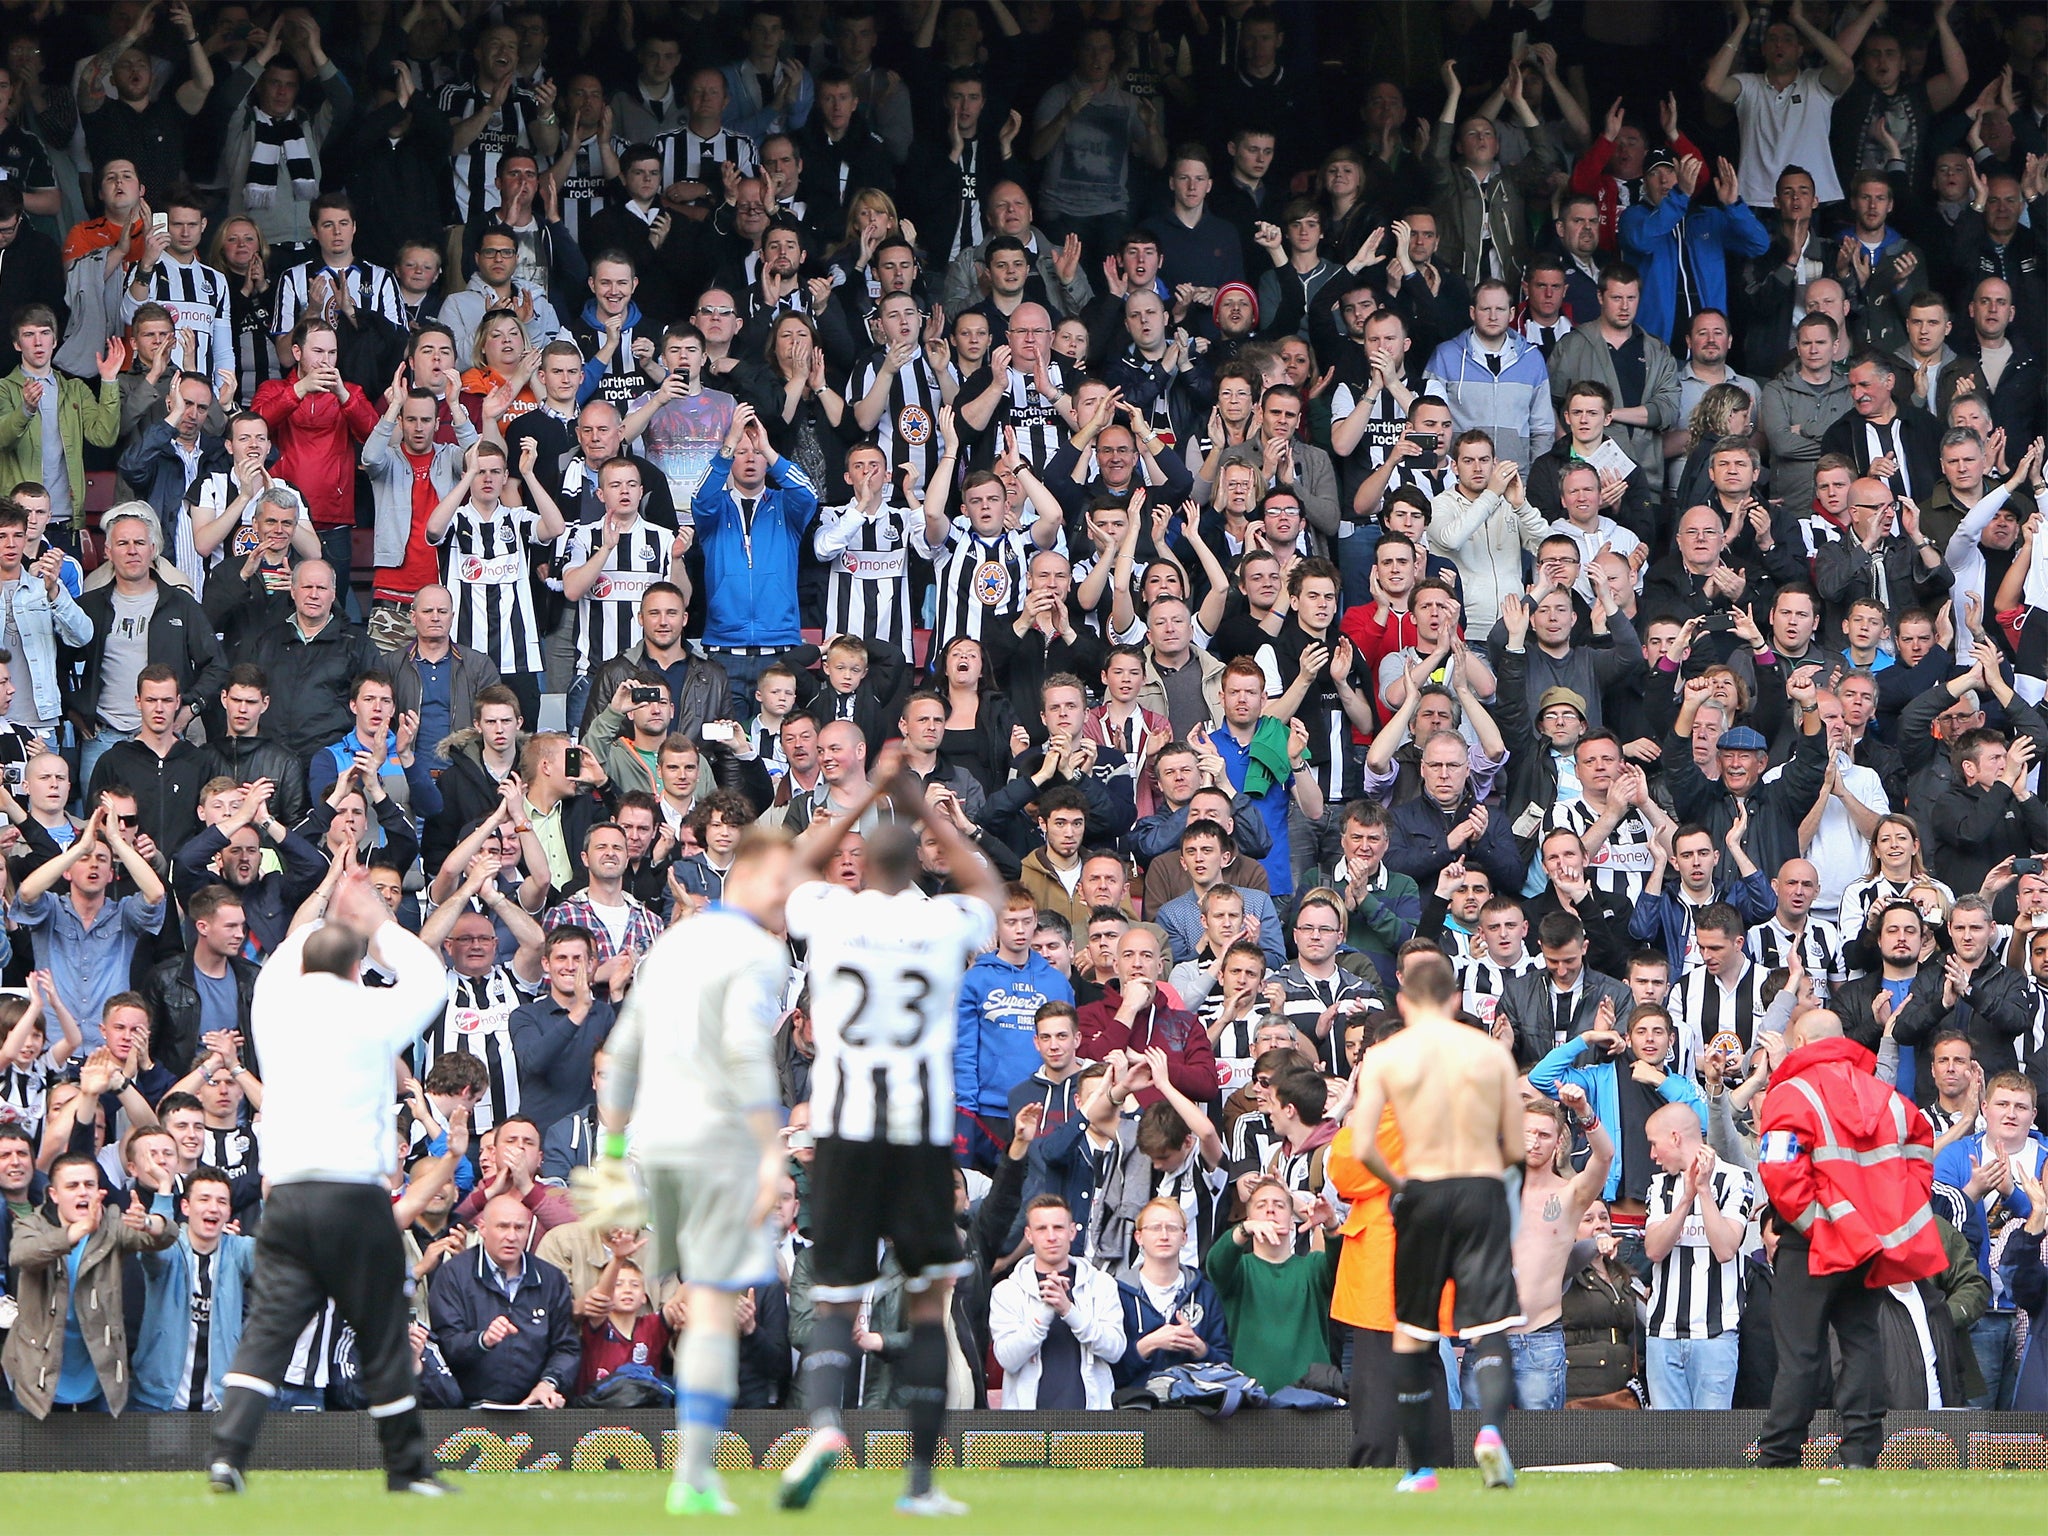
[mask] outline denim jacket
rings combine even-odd
[[[146,1287],[142,1324],[133,1357],[131,1405],[142,1412],[170,1411],[184,1377],[190,1316],[190,1285],[194,1257],[186,1229],[180,1227],[177,1241],[163,1250],[140,1255]],[[255,1238],[224,1232],[214,1256],[208,1375],[215,1392],[232,1364],[244,1321],[244,1299],[254,1267]]]
[[[53,600],[41,579],[25,569],[12,597],[13,621],[32,679],[35,711],[40,721],[57,721],[64,711],[57,666],[58,640],[69,646],[84,647],[93,639],[93,625],[61,581]]]

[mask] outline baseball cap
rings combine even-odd
[[[1768,743],[1763,735],[1751,727],[1737,726],[1723,732],[1716,743],[1718,750],[1768,751]]]
[[[1661,146],[1650,149],[1646,154],[1643,164],[1644,175],[1658,166],[1667,166],[1675,169],[1678,163],[1677,157],[1669,147]]]
[[[1580,693],[1562,686],[1554,686],[1545,690],[1539,697],[1537,715],[1539,719],[1553,707],[1562,706],[1572,708],[1585,720],[1588,715],[1587,704]]]

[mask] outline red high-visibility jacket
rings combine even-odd
[[[1867,1283],[1873,1289],[1937,1274],[1947,1266],[1929,1203],[1933,1179],[1933,1128],[1920,1109],[1874,1077],[1875,1058],[1869,1050],[1842,1037],[1814,1041],[1787,1056],[1765,1095],[1759,1119],[1759,1173],[1774,1208],[1811,1243],[1810,1272],[1839,1273],[1871,1260]]]

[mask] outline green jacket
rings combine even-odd
[[[97,387],[68,376],[58,375],[59,391],[58,425],[64,447],[67,476],[73,498],[73,526],[83,526],[85,493],[84,443],[111,448],[119,433],[121,399],[118,380],[101,381]],[[20,367],[0,380],[0,496],[24,481],[45,482],[42,434],[38,419],[23,411],[24,371]]]

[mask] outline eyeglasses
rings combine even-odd
[[[699,306],[695,312],[698,315],[717,318],[734,317],[738,313],[735,308],[727,307]]]
[[[1853,509],[1860,511],[1870,511],[1874,512],[1886,510],[1895,505],[1894,501],[1888,500],[1877,504],[1853,503]]]
[[[1295,929],[1295,933],[1313,936],[1329,936],[1338,934],[1343,931],[1335,926],[1298,924]]]
[[[1270,1074],[1261,1074],[1255,1076],[1252,1081],[1255,1086],[1262,1088],[1270,1088],[1274,1080]]]

